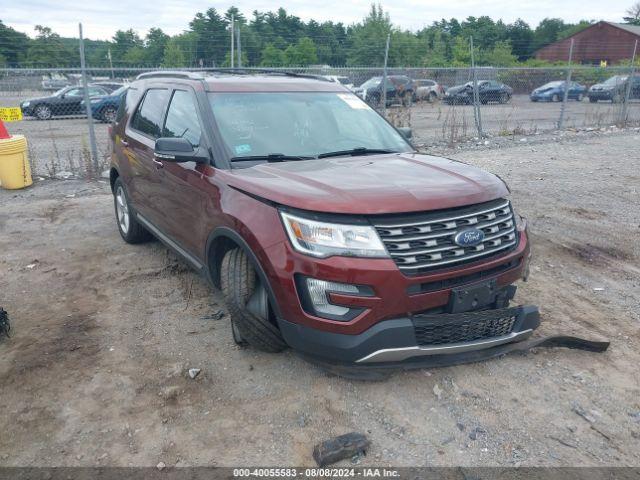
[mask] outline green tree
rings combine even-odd
[[[517,19],[514,23],[507,26],[507,39],[509,40],[512,47],[513,54],[517,56],[520,61],[530,58],[533,51],[534,33],[528,24],[521,19]]]
[[[129,50],[135,47],[144,47],[144,43],[137,33],[132,28],[125,31],[118,29],[112,39],[111,53],[114,64],[122,62],[125,62],[125,56]]]
[[[426,52],[421,62],[423,66],[430,67],[446,67],[450,65],[447,55],[447,46],[443,38],[443,33],[438,30],[434,31],[431,39],[424,39],[426,46],[425,50]]]
[[[498,41],[490,51],[482,53],[479,60],[479,63],[486,65],[497,67],[504,67],[516,65],[518,61],[517,57],[512,52],[511,44],[507,41]]]
[[[197,13],[189,25],[196,38],[195,55],[198,63],[202,62],[203,65],[211,65],[215,66],[223,63],[226,54],[230,49],[230,39],[227,31],[228,21],[219,14],[215,8],[210,8],[204,13]]]
[[[317,49],[313,41],[307,37],[303,37],[294,45],[289,45],[284,52],[284,56],[286,64],[292,66],[306,66],[317,63]]]
[[[186,67],[186,59],[182,49],[179,44],[179,40],[176,38],[170,38],[167,43],[164,51],[162,65],[163,67],[172,68]]]
[[[261,53],[261,60],[260,65],[267,67],[279,67],[285,65],[285,59],[284,52],[276,47],[272,43],[268,43],[264,48]]]
[[[37,25],[34,28],[37,33],[36,38],[31,41],[27,53],[27,62],[33,66],[60,66],[64,67],[79,63],[79,53],[70,51],[66,49],[59,35],[55,33],[48,27]]]
[[[354,25],[351,32],[352,36],[352,45],[347,60],[349,65],[366,66],[381,66],[384,62],[385,48],[387,35],[391,33],[392,27],[391,21],[389,15],[385,13],[380,5],[372,4],[369,14],[362,23]]]
[[[147,34],[145,40],[145,51],[144,60],[148,65],[153,66],[160,65],[163,60],[165,50],[170,37],[159,28],[151,28]]]
[[[17,31],[12,28],[7,26],[0,20],[0,45],[2,50],[2,54],[5,59],[6,64],[15,64],[24,61],[29,45],[29,39],[27,35]]]
[[[134,46],[127,51],[123,58],[123,62],[129,65],[134,66],[140,66],[144,64],[146,57],[146,52],[144,48],[140,46]]]

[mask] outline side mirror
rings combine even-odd
[[[412,138],[412,129],[409,127],[398,127],[397,129],[400,134],[406,139],[408,140]]]
[[[209,159],[208,155],[202,153],[201,149],[195,150],[189,141],[183,138],[163,137],[156,140],[154,152],[156,157],[165,161],[180,163],[185,162],[208,163]]]

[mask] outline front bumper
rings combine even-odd
[[[587,96],[591,99],[604,100],[611,100],[613,97],[614,93],[615,92],[606,90],[602,90],[600,91],[589,91]]]
[[[475,352],[486,350],[490,354],[492,350],[502,345],[522,340],[530,336],[540,323],[538,309],[534,306],[521,306],[516,308],[475,312],[478,317],[486,318],[501,315],[507,310],[516,318],[508,333],[494,337],[478,338],[464,342],[430,344],[420,344],[418,338],[423,338],[419,330],[427,325],[436,329],[453,317],[460,317],[460,315],[443,314],[437,315],[418,315],[388,320],[378,323],[358,335],[349,335],[317,330],[309,327],[279,319],[279,325],[285,341],[293,348],[311,360],[333,365],[362,366],[376,367],[390,364],[400,367],[411,364],[434,364],[443,365],[471,361],[479,356]],[[466,313],[467,318],[475,313]]]

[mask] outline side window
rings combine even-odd
[[[75,88],[68,91],[65,95],[65,96],[70,97],[78,97],[83,95],[83,89],[79,88]]]
[[[97,96],[106,94],[106,92],[102,89],[98,87],[89,87],[89,96]]]
[[[168,95],[168,90],[164,89],[148,89],[141,103],[136,111],[130,124],[132,128],[142,133],[152,137],[157,138],[161,136],[161,128],[165,106]]]
[[[167,137],[181,137],[186,139],[195,147],[199,146],[201,135],[201,129],[197,114],[197,107],[193,97],[188,91],[176,90],[174,93],[170,103],[162,136]]]

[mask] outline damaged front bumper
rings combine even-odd
[[[524,352],[532,348],[562,347],[597,352],[607,351],[609,341],[593,341],[571,336],[562,335],[545,337],[529,338],[540,323],[538,308],[534,306],[519,306],[509,308],[459,314],[420,315],[380,322],[359,335],[346,335],[320,331],[281,320],[280,325],[284,337],[288,344],[304,358],[331,373],[347,378],[362,380],[377,380],[387,378],[393,371],[446,366],[483,361],[513,352]],[[477,338],[464,342],[456,341],[447,343],[425,344],[425,340],[438,338],[441,343],[449,334],[454,341],[465,335],[475,336],[492,328],[506,328],[511,331],[502,335]],[[504,326],[504,317],[513,318],[513,322]],[[469,323],[474,317],[478,320],[475,324]]]
[[[425,314],[382,321],[358,335],[340,334],[318,330],[283,320],[279,321],[281,333],[288,344],[306,357],[336,364],[373,366],[390,363],[397,365],[404,362],[412,362],[425,357],[436,357],[451,358],[455,355],[494,348],[504,344],[522,340],[530,336],[540,323],[538,309],[533,305],[451,314]]]

